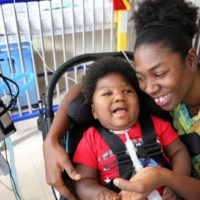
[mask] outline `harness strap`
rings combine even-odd
[[[166,160],[163,155],[163,151],[161,146],[160,145],[157,141],[156,134],[155,134],[153,122],[150,116],[148,115],[144,115],[139,119],[140,123],[140,126],[141,128],[144,145],[143,145],[140,147],[138,147],[138,151],[137,153],[138,157],[144,158],[145,157],[150,157],[163,166],[170,169],[171,168],[169,164]]]
[[[118,163],[118,168],[120,176],[121,177],[125,179],[129,179],[132,175],[134,171],[133,164],[124,144],[118,136],[113,133],[112,133],[107,129],[103,127],[100,125],[96,125],[95,128],[97,129],[99,133],[110,148],[115,155],[117,159]],[[114,185],[112,181],[111,182],[107,184],[107,187],[112,190],[118,192],[120,191],[120,189]]]
[[[161,146],[158,144],[152,120],[150,116],[144,115],[143,117],[139,119],[144,144],[138,148],[137,154],[139,158],[151,158],[163,166],[167,168],[171,168],[170,167],[169,163],[165,160]],[[116,134],[112,133],[107,129],[98,124],[99,125],[95,125],[95,127],[104,140],[110,148],[115,155],[117,159],[118,163],[118,168],[120,176],[121,177],[128,180],[135,172],[132,161],[128,153],[125,145],[121,140]],[[115,186],[112,181],[106,186],[110,189],[114,191],[118,192],[121,190]]]
[[[191,155],[191,156],[195,156],[199,154],[200,154],[200,134],[199,136],[196,132],[192,132],[194,133],[185,134],[179,137],[181,138],[181,139],[187,147]]]

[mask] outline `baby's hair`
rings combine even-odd
[[[100,59],[94,62],[89,66],[85,76],[83,80],[83,90],[86,102],[90,104],[92,104],[92,100],[94,92],[95,92],[97,81],[103,77],[109,74],[114,73],[119,74],[126,78],[126,79],[133,87],[140,98],[141,96],[138,81],[134,71],[130,64],[125,60],[121,58],[108,56]]]
[[[138,10],[134,14],[133,18],[134,18],[137,36],[134,49],[135,51],[141,44],[154,45],[159,44],[163,46],[168,48],[172,52],[176,52],[181,54],[183,59],[185,58],[189,50],[192,46],[192,40],[194,36],[197,31],[197,8],[191,2],[187,2],[183,0],[144,0],[139,6]]]

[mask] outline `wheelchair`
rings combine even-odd
[[[44,104],[44,110],[42,105],[42,108],[40,112],[40,115],[38,119],[38,127],[42,132],[43,139],[45,139],[47,135],[54,117],[55,107],[53,104],[54,92],[58,83],[67,71],[70,73],[74,67],[80,66],[84,65],[86,70],[88,63],[94,62],[99,59],[106,56],[120,57],[129,61],[129,62],[133,60],[133,52],[107,52],[105,53],[93,53],[80,55],[73,58],[69,60],[60,66],[53,75],[45,94],[42,104]],[[78,143],[82,136],[82,134],[91,124],[94,121],[90,110],[90,106],[85,104],[83,96],[79,96],[73,100],[73,106],[69,106],[68,113],[66,112],[70,118],[72,122],[70,127],[68,131],[67,138],[66,136],[62,139],[62,143],[63,147],[67,149],[69,156],[72,157]],[[171,122],[172,122],[172,118],[170,117],[169,113],[160,109],[154,102],[151,98],[147,96],[145,102],[143,102],[148,111],[147,112],[152,115],[155,115]],[[63,178],[67,185],[73,187],[73,183],[70,179],[66,173],[64,173]],[[56,193],[55,189],[53,187],[52,189],[56,200],[68,200]],[[77,134],[70,134],[75,133]]]
[[[105,53],[93,53],[80,55],[73,58],[62,64],[56,71],[53,75],[51,80],[46,91],[42,102],[41,103],[40,115],[38,119],[38,128],[42,131],[43,141],[47,135],[54,117],[55,107],[53,104],[54,93],[56,86],[61,78],[67,72],[72,72],[75,67],[81,66],[85,65],[87,70],[87,63],[95,62],[97,60],[103,57],[108,56],[119,57],[133,61],[133,52],[107,52]],[[71,158],[75,150],[76,146],[82,135],[81,133],[87,128],[89,124],[92,120],[92,116],[90,114],[89,107],[83,103],[84,101],[82,97],[79,97],[75,102],[80,105],[78,110],[73,107],[69,108],[70,110],[71,116],[73,122],[68,132],[76,132],[80,134],[68,134],[67,141],[65,136],[62,140],[62,145],[68,149],[68,153]],[[55,189],[52,188],[56,200],[68,200],[56,193]],[[64,181],[69,185],[72,184],[67,174],[63,174]],[[79,126],[75,125],[79,124]]]

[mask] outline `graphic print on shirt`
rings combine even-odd
[[[100,169],[101,184],[105,185],[107,184],[113,179],[117,177],[119,177],[118,166],[118,162],[115,156],[111,150],[108,151],[103,153],[104,154],[99,155],[98,159],[99,171]],[[160,165],[154,160],[150,158],[141,158],[140,160],[142,164],[144,167],[151,166],[156,167]],[[136,138],[138,139],[133,139],[132,141],[136,148],[144,144],[142,138]],[[123,153],[128,153],[126,152],[120,152]],[[126,162],[124,159],[123,162]]]

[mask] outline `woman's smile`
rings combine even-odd
[[[172,93],[168,93],[168,94],[157,97],[154,97],[154,99],[155,103],[161,107],[163,107],[168,104],[169,104],[172,99],[173,94]]]

